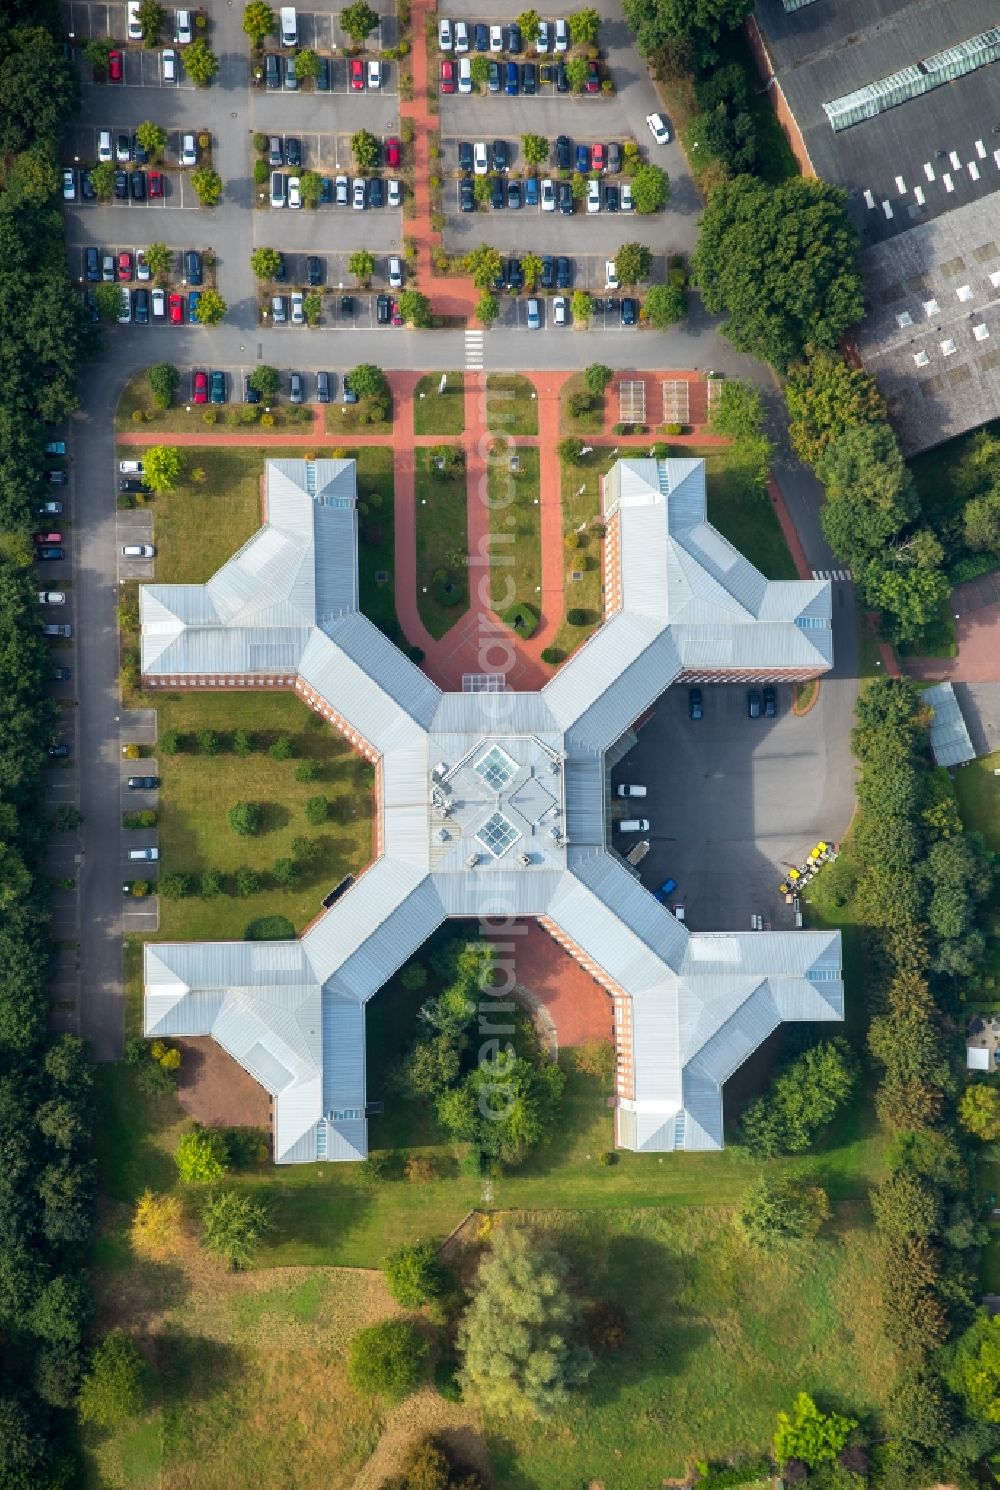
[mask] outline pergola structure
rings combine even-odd
[[[365,1005],[446,917],[534,917],[606,987],[614,1002],[617,1056],[615,1137],[623,1148],[661,1151],[721,1148],[723,1082],[782,1020],[840,1020],[844,1014],[839,932],[692,933],[647,891],[608,843],[605,755],[672,682],[806,680],[832,665],[831,596],[828,581],[769,582],[707,522],[702,461],[619,461],[604,480],[608,619],[540,692],[441,691],[358,611],[356,475],[352,460],[268,461],[265,524],[206,585],[146,585],[141,589],[142,683],[147,688],[291,688],[374,764],[378,805],[375,860],[294,942],[147,943],[144,951],[145,1029],[153,1037],[210,1035],[273,1095],[276,1162],[360,1159],[366,1154]]]

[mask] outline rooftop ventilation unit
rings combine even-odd
[[[523,867],[531,866],[532,860],[530,853],[523,852],[518,857],[518,863]]]
[[[436,836],[438,842],[443,843],[448,842],[451,836],[447,829],[441,826],[437,831],[435,836]]]
[[[448,769],[447,763],[442,761],[437,763],[432,770],[432,779],[439,782],[447,775]]]
[[[477,866],[480,861],[480,854],[473,852],[466,857],[465,863],[467,868],[473,868]]]

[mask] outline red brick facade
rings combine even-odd
[[[801,171],[804,176],[815,177],[816,173],[810,158],[802,135],[779,82],[776,78],[772,61],[755,15],[751,15],[746,23],[745,34],[762,80],[765,84],[774,111]]]

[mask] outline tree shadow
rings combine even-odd
[[[243,1362],[241,1353],[226,1343],[205,1337],[188,1334],[172,1327],[157,1337],[153,1347],[157,1368],[157,1380],[162,1404],[166,1408],[178,1407],[195,1398],[202,1403],[227,1391],[242,1370]]]
[[[259,804],[261,811],[261,818],[258,836],[273,832],[287,826],[291,819],[290,811],[283,803],[265,802]]]

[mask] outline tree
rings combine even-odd
[[[221,893],[223,885],[222,876],[218,869],[209,868],[201,872],[198,887],[198,893],[201,899],[214,899]]]
[[[967,1087],[960,1099],[958,1113],[961,1125],[970,1133],[984,1142],[993,1142],[1000,1137],[1000,1089],[980,1083],[976,1083]]]
[[[142,33],[143,45],[150,48],[158,46],[162,29],[166,19],[166,13],[162,5],[156,0],[140,0],[138,11],[138,17]]]
[[[315,206],[320,199],[322,192],[323,178],[314,170],[305,170],[300,177],[300,193],[302,202],[308,206]]]
[[[464,263],[465,272],[472,276],[476,289],[487,290],[503,272],[503,260],[500,251],[488,245],[478,245],[465,256]]]
[[[41,1105],[36,1111],[36,1121],[40,1131],[53,1145],[69,1151],[87,1138],[88,1128],[85,1113],[77,1102],[63,1098],[53,1098]]]
[[[257,278],[265,280],[273,280],[280,272],[283,260],[283,256],[279,250],[262,246],[253,250],[250,257],[251,269]]]
[[[368,249],[354,250],[349,256],[348,265],[349,272],[354,275],[359,284],[369,285],[375,267],[374,256]]]
[[[592,312],[591,298],[588,292],[584,290],[578,290],[573,293],[571,300],[571,311],[574,322],[581,324],[588,320]]]
[[[286,734],[279,734],[272,742],[268,748],[268,754],[275,761],[284,761],[293,757],[294,749],[291,738]]]
[[[97,196],[101,201],[109,201],[113,194],[115,182],[116,168],[112,162],[99,162],[91,168],[91,181]]]
[[[885,1181],[870,1190],[870,1200],[877,1228],[894,1237],[910,1236],[925,1239],[940,1228],[942,1217],[942,1205],[940,1192],[912,1172],[904,1170],[888,1177]]]
[[[478,1401],[487,1412],[525,1414],[548,1419],[569,1404],[573,1391],[583,1385],[595,1365],[590,1350],[580,1342],[581,1320],[578,1303],[567,1284],[567,1263],[557,1252],[520,1229],[505,1228],[494,1235],[491,1251],[480,1264],[470,1303],[458,1326],[457,1345],[461,1366],[458,1375],[463,1391]]]
[[[40,205],[52,199],[59,190],[61,179],[54,151],[48,142],[35,148],[19,153],[12,162],[6,176],[6,192],[9,203]]]
[[[521,153],[527,165],[540,165],[547,161],[549,153],[549,143],[547,138],[537,134],[529,134],[521,135]]]
[[[353,3],[345,7],[340,14],[341,27],[356,45],[360,46],[377,26],[379,21],[378,15],[365,0],[353,0]]]
[[[300,49],[296,56],[296,74],[300,81],[313,80],[318,76],[320,69],[320,59],[313,49]]]
[[[418,1308],[432,1300],[440,1297],[444,1289],[445,1277],[435,1249],[431,1243],[403,1244],[389,1253],[382,1266],[389,1294],[404,1308]]]
[[[123,1331],[115,1330],[104,1336],[98,1343],[92,1355],[90,1366],[82,1381],[78,1402],[79,1415],[84,1422],[103,1428],[111,1428],[127,1419],[137,1417],[144,1405],[145,1389],[145,1367],[133,1339]]]
[[[892,640],[911,640],[919,636],[937,617],[950,589],[945,573],[912,568],[903,570],[883,566],[879,561],[872,559],[861,570],[858,579],[867,605],[883,612],[883,623]]]
[[[167,363],[157,363],[147,369],[147,377],[155,406],[165,410],[170,407],[179,384],[179,373],[174,365]]]
[[[388,381],[382,369],[372,364],[359,364],[350,371],[349,378],[350,387],[358,395],[359,399],[387,398],[390,392]]]
[[[218,70],[218,59],[204,38],[198,37],[184,48],[184,70],[196,86],[203,87],[210,85]]]
[[[123,312],[124,304],[124,299],[121,287],[114,283],[100,283],[91,287],[91,295],[101,320],[111,322],[117,321]]]
[[[583,443],[578,437],[568,436],[559,441],[557,449],[560,460],[567,464],[578,465],[582,462]]]
[[[227,821],[231,831],[240,836],[249,836],[258,832],[261,821],[261,810],[258,804],[246,801],[238,801],[229,810],[227,814]]]
[[[196,1124],[181,1136],[174,1156],[180,1178],[187,1183],[211,1183],[221,1178],[229,1169],[229,1154],[227,1141],[223,1132],[218,1129],[205,1128]]]
[[[40,25],[12,25],[5,32],[2,58],[0,62],[0,152],[13,155],[22,151],[40,140],[57,138],[65,121],[78,105],[79,89],[72,61],[63,54],[63,39],[58,27],[52,30]],[[9,24],[11,14],[9,6],[6,12]]]
[[[400,1319],[389,1319],[356,1332],[349,1342],[347,1366],[348,1377],[355,1390],[364,1394],[381,1396],[393,1402],[401,1401],[419,1386],[425,1374],[428,1345],[412,1324]]]
[[[320,826],[328,821],[329,813],[329,804],[327,798],[321,794],[308,798],[305,810],[307,819],[312,826]]]
[[[174,251],[166,245],[160,242],[150,243],[145,252],[145,257],[154,278],[158,279],[168,277],[173,266],[174,256]]]
[[[682,318],[687,311],[687,297],[683,286],[675,284],[656,284],[651,287],[646,296],[644,308],[650,324],[657,329],[665,329]]]
[[[863,315],[862,285],[856,262],[857,238],[844,209],[844,192],[818,180],[795,177],[775,187],[754,178],[743,176],[719,185],[706,205],[693,265],[706,308],[728,314],[724,332],[739,349],[767,361],[783,372],[803,355],[806,347],[834,347],[847,327]]]
[[[196,739],[198,753],[208,756],[213,757],[219,753],[220,745],[220,736],[216,730],[209,728],[203,728],[197,732]]]
[[[614,259],[616,273],[620,282],[626,286],[632,286],[643,280],[648,279],[651,271],[651,251],[646,245],[632,242],[622,245],[616,252]]]
[[[415,327],[428,327],[431,323],[431,312],[430,303],[426,295],[416,290],[408,289],[401,292],[398,297],[398,308],[404,320]]]
[[[135,132],[139,143],[147,153],[150,161],[154,162],[160,159],[167,142],[167,130],[149,119],[138,125]]]
[[[404,1070],[405,1080],[411,1094],[434,1101],[455,1084],[460,1074],[461,1060],[459,1051],[454,1041],[447,1034],[441,1034],[431,1039],[424,1039],[414,1046],[407,1059]]]
[[[847,1043],[840,1038],[818,1043],[784,1066],[773,1079],[766,1096],[754,1098],[745,1108],[742,1121],[744,1142],[755,1157],[771,1157],[784,1152],[802,1152],[810,1146],[819,1130],[831,1120],[853,1093],[856,1080],[855,1064]]]
[[[282,857],[275,861],[272,871],[272,876],[276,884],[284,888],[292,888],[299,883],[301,876],[301,865],[294,858]]]
[[[844,1447],[851,1432],[857,1425],[856,1421],[835,1413],[823,1413],[809,1395],[803,1392],[796,1396],[790,1413],[779,1411],[774,1439],[775,1455],[781,1465],[790,1459],[798,1459],[811,1468],[835,1458]]]
[[[244,8],[242,24],[244,31],[251,39],[257,46],[263,42],[264,37],[276,30],[276,20],[273,10],[266,0],[251,0]]]
[[[155,1195],[148,1187],[139,1198],[131,1225],[131,1239],[133,1250],[139,1255],[154,1261],[162,1261],[174,1256],[180,1250],[183,1234],[183,1208],[179,1197],[172,1195]]]
[[[93,1301],[84,1281],[78,1275],[60,1274],[52,1278],[41,1291],[30,1313],[30,1328],[39,1338],[51,1342],[61,1341],[78,1343],[93,1313]]]
[[[191,892],[192,884],[190,876],[186,873],[174,871],[161,876],[158,882],[158,891],[160,895],[169,900],[176,900],[187,897]]]
[[[947,1442],[954,1425],[954,1416],[942,1390],[940,1377],[935,1373],[908,1365],[900,1371],[892,1385],[886,1406],[887,1425],[893,1436],[929,1449],[937,1448]]]
[[[586,46],[598,44],[600,26],[600,15],[597,9],[587,8],[578,12],[569,14],[568,25],[571,41],[574,46]]]
[[[603,364],[596,363],[588,365],[584,372],[584,379],[588,390],[594,397],[601,397],[612,381],[614,376],[612,369]]]
[[[522,256],[521,263],[524,282],[524,287],[527,292],[533,292],[541,276],[544,266],[542,260],[538,255],[528,251]]]
[[[538,39],[540,20],[537,10],[531,9],[519,14],[516,19],[521,32],[523,45],[527,48],[532,47]]]
[[[970,1415],[994,1423],[1000,1423],[1000,1317],[980,1314],[949,1350],[943,1374],[947,1385],[963,1400]]]
[[[678,39],[688,43],[693,59],[699,67],[706,68],[716,60],[716,44],[724,32],[739,26],[753,8],[753,0],[624,0],[623,9],[626,21],[635,33],[639,49],[648,56]]]
[[[247,868],[242,868],[237,871],[235,879],[236,891],[241,898],[248,898],[258,893],[261,888],[261,877],[257,871]]]
[[[245,758],[252,754],[254,749],[253,739],[249,732],[241,728],[234,731],[232,742],[232,749],[234,754],[241,758]]]
[[[267,1198],[244,1191],[227,1190],[211,1195],[205,1203],[202,1213],[203,1226],[202,1245],[208,1250],[224,1258],[232,1271],[239,1271],[250,1265],[258,1248],[271,1226],[270,1209]]]
[[[576,55],[569,57],[565,65],[566,69],[566,76],[573,93],[578,94],[583,92],[587,82],[588,74],[588,62],[584,57]]]
[[[212,167],[202,166],[194,170],[191,175],[191,182],[198,196],[200,205],[208,207],[217,205],[222,193],[222,179],[217,170]]]
[[[789,435],[795,453],[807,464],[815,466],[825,449],[855,426],[886,421],[886,406],[871,375],[850,365],[838,351],[829,348],[807,349],[807,361],[791,366],[785,386],[785,395],[789,416]]]
[[[197,322],[202,325],[217,325],[224,317],[228,308],[226,302],[218,291],[211,287],[201,292],[196,310]]]
[[[698,137],[696,143],[702,151],[724,164],[732,175],[753,172],[757,157],[757,139],[753,118],[749,112],[731,113],[721,106],[710,113],[700,116],[695,127]]]
[[[181,476],[183,461],[179,447],[161,446],[151,446],[143,453],[143,481],[155,492],[168,492],[175,489]]]
[[[811,1188],[779,1176],[765,1174],[750,1183],[744,1193],[738,1218],[738,1226],[748,1241],[763,1248],[785,1241],[814,1235],[825,1218],[829,1217],[829,1205],[824,1191]]]
[[[280,388],[280,376],[276,369],[266,364],[256,367],[250,377],[250,382],[255,391],[263,398],[269,400],[275,398]]]
[[[963,539],[965,546],[974,551],[1000,551],[1000,484],[983,495],[970,499],[963,508]]]
[[[498,317],[500,308],[498,297],[489,291],[484,291],[476,306],[475,315],[482,324],[488,327]]]
[[[649,214],[663,208],[669,199],[670,187],[668,174],[663,168],[651,163],[640,165],[632,176],[632,191],[634,210],[640,214]]]

